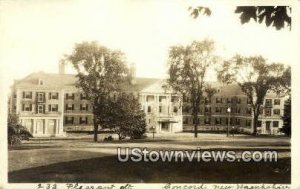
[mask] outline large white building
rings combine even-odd
[[[64,136],[65,132],[76,131],[93,131],[93,116],[91,112],[91,107],[87,99],[75,85],[76,80],[75,75],[65,74],[62,72],[58,74],[52,74],[41,72],[29,74],[26,78],[14,82],[12,89],[9,106],[10,112],[18,114],[22,125],[26,126],[35,137]],[[193,131],[194,125],[189,106],[190,102],[188,97],[181,99],[172,90],[167,87],[165,80],[152,78],[141,78],[135,77],[133,82],[125,88],[126,91],[132,93],[138,97],[142,108],[146,114],[147,130],[158,132],[172,132]],[[244,132],[251,132],[253,126],[251,108],[246,97],[237,85],[226,85],[219,83],[210,83],[219,91],[210,99],[203,99],[200,109],[200,113],[198,117],[199,126],[198,130],[202,132],[206,131],[210,132],[226,130],[227,126],[235,127]],[[270,92],[265,99],[259,119],[259,123],[258,132],[262,134],[279,134],[279,129],[284,125],[282,120],[284,103],[286,97],[280,97]],[[229,107],[232,109],[230,114],[225,110]]]

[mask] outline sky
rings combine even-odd
[[[213,12],[210,17],[202,16],[196,19],[191,18],[188,6],[202,5],[202,3],[184,0],[140,0],[109,0],[90,1],[84,0],[80,1],[74,0],[46,0],[40,1],[28,0],[24,1],[20,0],[8,1],[0,0],[0,52],[1,74],[6,80],[5,85],[10,85],[14,79],[20,79],[33,72],[41,71],[53,73],[58,73],[58,63],[64,54],[71,53],[75,43],[86,41],[96,41],[112,49],[119,49],[126,54],[128,63],[135,63],[138,77],[157,77],[162,78],[167,77],[167,61],[169,46],[181,44],[187,44],[194,40],[202,40],[207,38],[215,41],[216,52],[220,57],[228,58],[237,53],[244,55],[263,55],[267,60],[293,65],[295,58],[295,53],[292,49],[296,49],[292,32],[287,28],[278,31],[274,28],[252,22],[241,26],[238,15],[234,13],[235,6],[222,1],[208,4]],[[69,65],[66,72],[74,73]]]

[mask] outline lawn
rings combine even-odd
[[[290,140],[284,137],[265,137],[237,136],[228,138],[223,135],[214,135],[204,134],[200,135],[198,139],[194,139],[191,134],[181,134],[183,135],[165,136],[158,135],[155,139],[149,138],[142,140],[124,141],[100,142],[96,143],[92,142],[92,136],[69,140],[35,140],[27,142],[20,146],[9,148],[9,170],[8,177],[10,182],[22,183],[23,182],[57,182],[114,183],[123,182],[146,183],[165,183],[169,182],[182,183],[202,183],[290,183],[291,177]],[[117,160],[116,151],[116,147],[137,147],[153,149],[181,149],[192,150],[198,147],[205,149],[227,149],[242,150],[249,149],[253,150],[274,149],[278,151],[281,155],[278,162],[262,162],[258,163],[252,162],[248,163],[244,162],[211,162],[207,163],[194,161],[192,162],[174,162],[168,163],[159,161],[155,163],[139,162],[130,162],[122,163]]]

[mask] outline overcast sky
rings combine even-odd
[[[121,50],[126,53],[129,63],[135,62],[137,69],[137,75],[144,77],[166,77],[167,68],[166,63],[169,47],[178,44],[185,44],[194,40],[213,39],[216,43],[217,54],[224,57],[229,57],[236,53],[247,55],[263,55],[271,61],[281,62],[287,64],[292,64],[295,58],[293,38],[288,28],[277,31],[274,28],[252,22],[244,25],[240,24],[238,15],[234,14],[234,6],[222,3],[216,3],[211,7],[213,14],[209,17],[201,16],[197,19],[192,18],[188,9],[189,5],[186,0],[149,0],[95,1],[51,0],[35,1],[31,0],[23,1],[0,1],[0,58],[2,75],[8,78],[9,83],[14,79],[19,79],[35,71],[58,72],[58,61],[64,54],[71,52],[75,42],[96,40],[107,47]]]

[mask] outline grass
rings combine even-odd
[[[14,182],[18,183],[29,182],[33,183],[38,182],[70,182],[93,183],[118,183],[122,182],[145,183],[232,183],[291,183],[290,158],[281,159],[277,162],[259,163],[252,162],[248,163],[242,162],[211,162],[207,163],[194,161],[192,162],[157,162],[153,163],[141,162],[130,162],[122,163],[118,161],[116,156],[105,156],[105,157],[86,159],[67,162],[62,162],[49,165],[26,169],[10,172],[8,176],[10,182]]]

